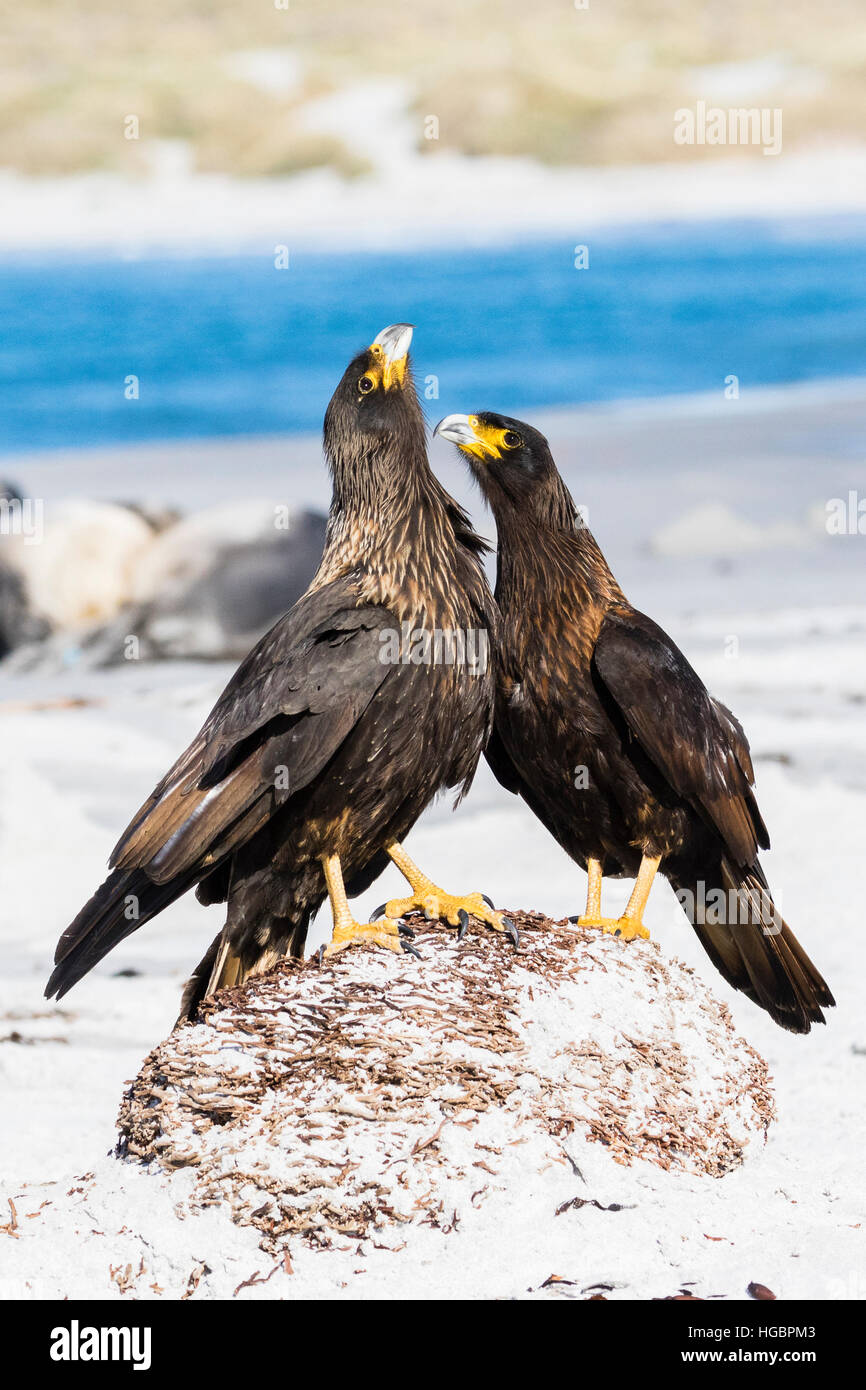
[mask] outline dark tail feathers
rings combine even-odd
[[[302,957],[309,919],[307,914],[299,924],[287,925],[286,933],[272,935],[264,947],[253,943],[244,951],[238,952],[232,944],[233,933],[228,922],[213,941],[201,961],[185,984],[180,1013],[175,1026],[194,1019],[201,1002],[218,990],[239,987],[249,978],[266,972],[285,956]]]
[[[85,905],[60,938],[55,953],[55,967],[46,987],[45,996],[61,998],[96,964],[115,946],[186,891],[194,880],[188,877],[163,884],[154,884],[142,870],[115,870]]]
[[[194,875],[179,876],[164,884],[154,884],[142,870],[115,870],[103,883],[59,939],[55,955],[55,967],[44,992],[47,997],[61,998],[94,966],[118,944],[188,890],[196,880]],[[261,946],[255,941],[240,955],[232,948],[231,905],[228,923],[217,936],[185,986],[178,1024],[193,1016],[201,1001],[219,989],[241,985],[246,979],[269,969],[284,955],[302,956],[309,914],[296,923],[285,922],[285,930],[270,933],[267,945]],[[198,895],[206,902],[223,900],[227,883]]]
[[[727,982],[765,1009],[780,1026],[795,1033],[809,1033],[812,1023],[825,1023],[822,1009],[836,1004],[829,987],[775,907],[760,865],[741,872],[724,858],[711,879],[703,883],[674,883],[678,896],[705,950]]]

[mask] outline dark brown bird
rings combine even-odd
[[[524,799],[588,877],[587,907],[581,923],[629,938],[648,935],[641,916],[657,869],[669,879],[707,953],[727,981],[767,1011],[782,1027],[805,1034],[834,1000],[823,979],[775,907],[758,856],[770,843],[753,791],[753,772],[747,740],[735,716],[711,695],[668,635],[627,601],[589,530],[583,525],[543,436],[530,426],[499,414],[447,416],[435,431],[459,445],[494,513],[498,532],[498,567],[495,594],[501,612],[495,728],[486,754],[498,781]],[[600,915],[602,875],[637,878],[624,916],[611,920]]]
[[[407,363],[412,327],[398,324],[385,330],[351,362],[327,409],[323,444],[334,482],[325,549],[311,587],[244,660],[198,734],[128,825],[110,859],[111,874],[62,935],[46,994],[60,997],[119,942],[194,885],[201,903],[227,902],[227,922],[186,987],[182,1016],[188,1016],[203,996],[266,969],[285,953],[302,954],[310,917],[329,894],[333,913],[332,953],[359,939],[400,950],[403,929],[395,919],[417,906],[458,926],[472,913],[497,929],[507,924],[479,896],[452,897],[436,887],[408,858],[400,842],[440,789],[470,785],[492,721],[494,679],[485,655],[497,612],[481,564],[486,546],[428,468],[424,422]],[[346,895],[364,891],[391,857],[410,882],[412,896],[387,904],[387,917],[363,927],[353,920]]]

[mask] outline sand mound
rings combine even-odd
[[[121,1105],[119,1153],[153,1171],[188,1170],[194,1208],[220,1206],[240,1225],[258,1228],[263,1248],[276,1252],[300,1240],[315,1247],[344,1248],[345,1239],[371,1237],[397,1249],[414,1222],[448,1231],[468,1212],[556,1166],[579,1177],[587,1145],[602,1144],[621,1165],[641,1159],[666,1170],[717,1177],[739,1165],[750,1142],[762,1145],[774,1111],[765,1061],[733,1030],[728,1011],[692,972],[648,942],[625,943],[532,914],[512,913],[521,930],[520,951],[493,932],[472,932],[461,944],[447,929],[413,920],[423,960],[357,947],[329,962],[287,963],[243,989],[224,992],[205,1005],[198,1021],[175,1032],[149,1055]]]

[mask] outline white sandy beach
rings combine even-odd
[[[602,226],[728,218],[822,218],[866,211],[866,145],[833,145],[767,158],[758,147],[713,160],[634,166],[548,168],[530,159],[467,157],[449,153],[421,156],[414,151],[412,132],[396,143],[374,121],[363,123],[364,152],[378,151],[373,174],[348,180],[327,168],[286,178],[242,179],[190,171],[180,149],[155,148],[152,175],[138,179],[97,173],[38,179],[0,170],[0,252],[97,251],[132,257],[160,250],[197,256],[257,248],[272,256],[276,246],[345,251],[479,245],[561,235],[581,243],[585,234]]]

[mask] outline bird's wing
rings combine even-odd
[[[203,874],[254,833],[282,803],[314,779],[345,740],[390,670],[381,659],[381,632],[395,628],[395,617],[382,607],[354,607],[347,582],[341,580],[305,595],[265,636],[237,670],[200,731],[129,824],[110,858],[113,869],[143,868],[152,882],[163,883],[197,866]]]
[[[740,724],[725,706],[711,697],[693,668],[666,633],[655,622],[631,608],[612,609],[603,621],[593,655],[594,668],[625,723],[627,737],[634,740],[677,795],[690,802],[721,839],[733,861],[741,866],[754,865],[759,849],[769,847],[769,838],[751,789],[754,779],[748,744]]]

